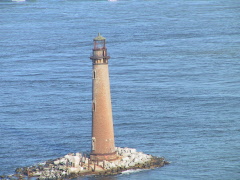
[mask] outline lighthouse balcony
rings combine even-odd
[[[94,55],[89,57],[91,58],[89,59],[95,60],[106,59],[110,59],[110,56],[104,56]]]

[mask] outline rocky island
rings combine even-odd
[[[170,163],[161,157],[157,157],[141,152],[137,152],[136,149],[128,148],[124,148],[116,147],[116,150],[118,157],[115,161],[105,161],[107,160],[99,161],[91,161],[89,155],[84,155],[80,153],[70,153],[62,157],[53,160],[49,160],[45,162],[37,164],[38,165],[28,167],[18,168],[15,170],[16,174],[8,176],[1,176],[0,179],[31,179],[45,180],[66,179],[70,179],[82,176],[90,175],[97,176],[102,176],[120,174],[124,171],[134,169],[151,169],[163,166]]]

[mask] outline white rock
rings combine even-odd
[[[121,152],[122,148],[118,147],[117,147],[114,149],[118,152]]]
[[[111,168],[115,168],[116,167],[115,163],[111,163],[110,166]]]
[[[73,162],[75,165],[75,167],[79,167],[80,157],[78,156],[73,156]]]
[[[70,161],[68,162],[74,163],[75,161],[75,160],[74,156],[69,156],[68,160]]]
[[[136,153],[136,149],[130,149],[130,153]]]
[[[133,155],[129,156],[130,161],[131,161],[136,157],[135,154],[131,154]]]
[[[58,161],[61,163],[66,164],[67,160],[66,158],[62,158]]]
[[[127,167],[126,166],[128,167],[128,164],[131,162],[121,162],[121,166]]]
[[[81,158],[81,162],[85,163],[86,159],[87,158],[83,157]]]
[[[131,156],[131,153],[125,153],[127,152],[121,154],[123,155],[121,156],[126,157]]]
[[[80,169],[79,168],[71,167],[72,168],[68,168],[68,172],[71,173],[78,173]]]
[[[102,167],[103,167],[103,162],[99,162],[98,165]]]
[[[82,154],[80,153],[76,153],[76,156],[81,157],[82,157]]]
[[[129,157],[124,157],[123,156],[122,161],[128,161],[129,159]]]
[[[138,163],[140,160],[137,158],[135,158],[134,157],[133,162]]]
[[[118,161],[117,161],[112,162],[116,165],[114,166],[119,166],[120,162]]]
[[[68,159],[70,156],[71,155],[65,155],[64,158]]]
[[[131,166],[135,166],[135,164],[136,163],[133,162],[129,163],[130,168]]]
[[[58,165],[60,162],[61,161],[58,160],[54,161],[54,165]]]

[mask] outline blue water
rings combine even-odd
[[[234,0],[132,0],[119,0],[115,2],[87,0],[35,0],[20,2],[0,1],[0,174],[12,174],[17,167],[29,166],[50,159],[60,157],[70,152],[85,152],[90,150],[91,128],[91,62],[89,58],[92,48],[92,40],[100,31],[107,40],[107,45],[111,58],[109,62],[116,146],[133,148],[157,156],[164,156],[171,164],[159,169],[143,171],[104,178],[95,178],[87,177],[78,179],[105,179],[112,180],[135,179],[162,179],[166,180],[197,179],[235,180],[240,179],[240,41],[240,0]]]

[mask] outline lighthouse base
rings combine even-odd
[[[115,152],[111,153],[99,154],[95,153],[91,153],[90,156],[91,161],[101,161],[105,160],[108,161],[112,161],[118,159],[119,157],[117,154],[116,150]]]
[[[7,176],[6,178],[0,174],[0,179],[13,179],[13,180],[20,179],[38,179],[42,180],[65,179],[75,179],[81,176],[91,175],[100,176],[120,174],[124,171],[130,170],[143,169],[151,169],[163,166],[169,164],[165,159],[161,157],[157,157],[141,152],[137,152],[136,149],[128,148],[123,148],[117,147],[116,149],[117,153],[109,153],[106,157],[110,158],[119,157],[115,160],[109,161],[106,160],[102,161],[93,161],[89,159],[89,156],[84,155],[80,153],[70,153],[62,157],[53,160],[49,160],[43,163],[29,167],[17,168],[14,175]],[[92,157],[97,158],[102,158],[102,155],[92,154]],[[62,171],[63,168],[66,171]]]

